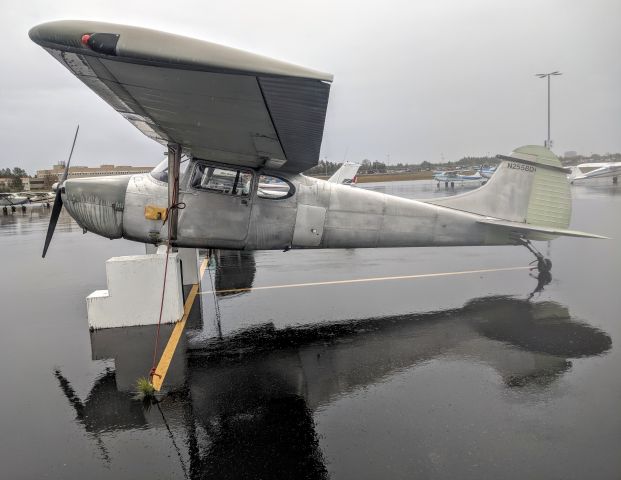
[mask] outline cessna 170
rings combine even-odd
[[[529,240],[548,240],[561,235],[598,238],[604,237],[567,229],[571,214],[571,198],[566,172],[553,152],[541,146],[524,146],[503,157],[495,175],[480,189],[447,198],[415,201],[306,177],[301,173],[318,163],[332,75],[203,41],[136,27],[85,21],[55,21],[31,28],[29,36],[143,133],[168,147],[168,158],[150,174],[66,180],[66,171],[58,187],[43,253],[45,257],[62,205],[83,229],[112,239],[121,237],[139,242],[198,248],[247,249],[334,248],[479,245],[529,245]],[[276,182],[287,187],[277,197],[258,187]]]

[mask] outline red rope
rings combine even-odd
[[[152,380],[154,375],[159,375],[155,373],[156,367],[157,356],[159,345],[160,331],[161,323],[163,312],[163,308],[165,296],[167,274],[169,254],[170,250],[170,241],[168,241],[167,246],[165,265],[164,276],[160,306],[159,317],[156,332],[156,337],[154,347],[152,366],[148,377]],[[170,225],[168,231],[170,232]]]
[[[153,376],[160,376],[156,371],[157,356],[159,347],[160,331],[165,296],[168,265],[169,255],[171,247],[172,222],[168,222],[168,230],[167,245],[163,283],[162,290],[158,323],[157,325],[155,342],[154,347],[152,365],[149,375],[149,379],[152,381]],[[177,203],[178,188],[173,189],[173,196],[171,204],[167,209],[167,214],[164,222],[165,224],[174,209],[180,210],[185,208],[185,203]],[[179,177],[178,176],[178,172],[175,172],[174,185],[178,186]]]

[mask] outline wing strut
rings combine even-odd
[[[182,148],[180,144],[168,144],[168,221],[170,222],[169,227],[169,243],[174,243],[177,238],[178,214],[179,182],[180,168],[180,164]]]

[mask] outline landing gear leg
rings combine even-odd
[[[539,274],[535,275],[531,273],[530,275],[537,279],[537,287],[528,295],[528,300],[532,299],[535,294],[543,291],[544,287],[550,283],[552,279],[551,271],[552,263],[550,259],[543,256],[527,239],[521,238],[519,242],[535,255],[536,259],[531,262],[531,265],[536,264],[536,266],[531,266],[531,271],[537,269]]]
[[[454,189],[455,187],[455,183],[453,182],[451,182],[451,189]]]
[[[26,213],[26,209],[27,210],[25,205],[22,205],[21,208],[22,213]]]
[[[531,262],[531,266],[536,263],[536,266],[531,267],[531,269],[537,269],[539,273],[546,273],[549,275],[552,267],[552,263],[550,259],[543,256],[543,254],[536,249],[528,239],[521,238],[520,243],[526,247],[529,251],[535,255],[536,259]]]
[[[11,207],[11,212],[14,213],[16,212],[16,208],[13,204]]]
[[[445,188],[448,188],[448,181],[446,181],[445,184]]]
[[[7,215],[8,213],[8,209],[5,205],[2,209],[4,215]]]

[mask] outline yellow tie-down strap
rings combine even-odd
[[[144,214],[146,219],[153,220],[166,220],[167,216],[167,207],[161,207],[153,205],[146,205]]]
[[[169,339],[163,351],[152,378],[152,385],[156,391],[160,391],[177,346],[179,342],[196,296],[199,294],[199,285],[204,273],[208,266],[209,259],[205,258],[201,264],[199,271],[199,283],[193,285],[184,305],[184,313],[180,321],[176,323]]]

